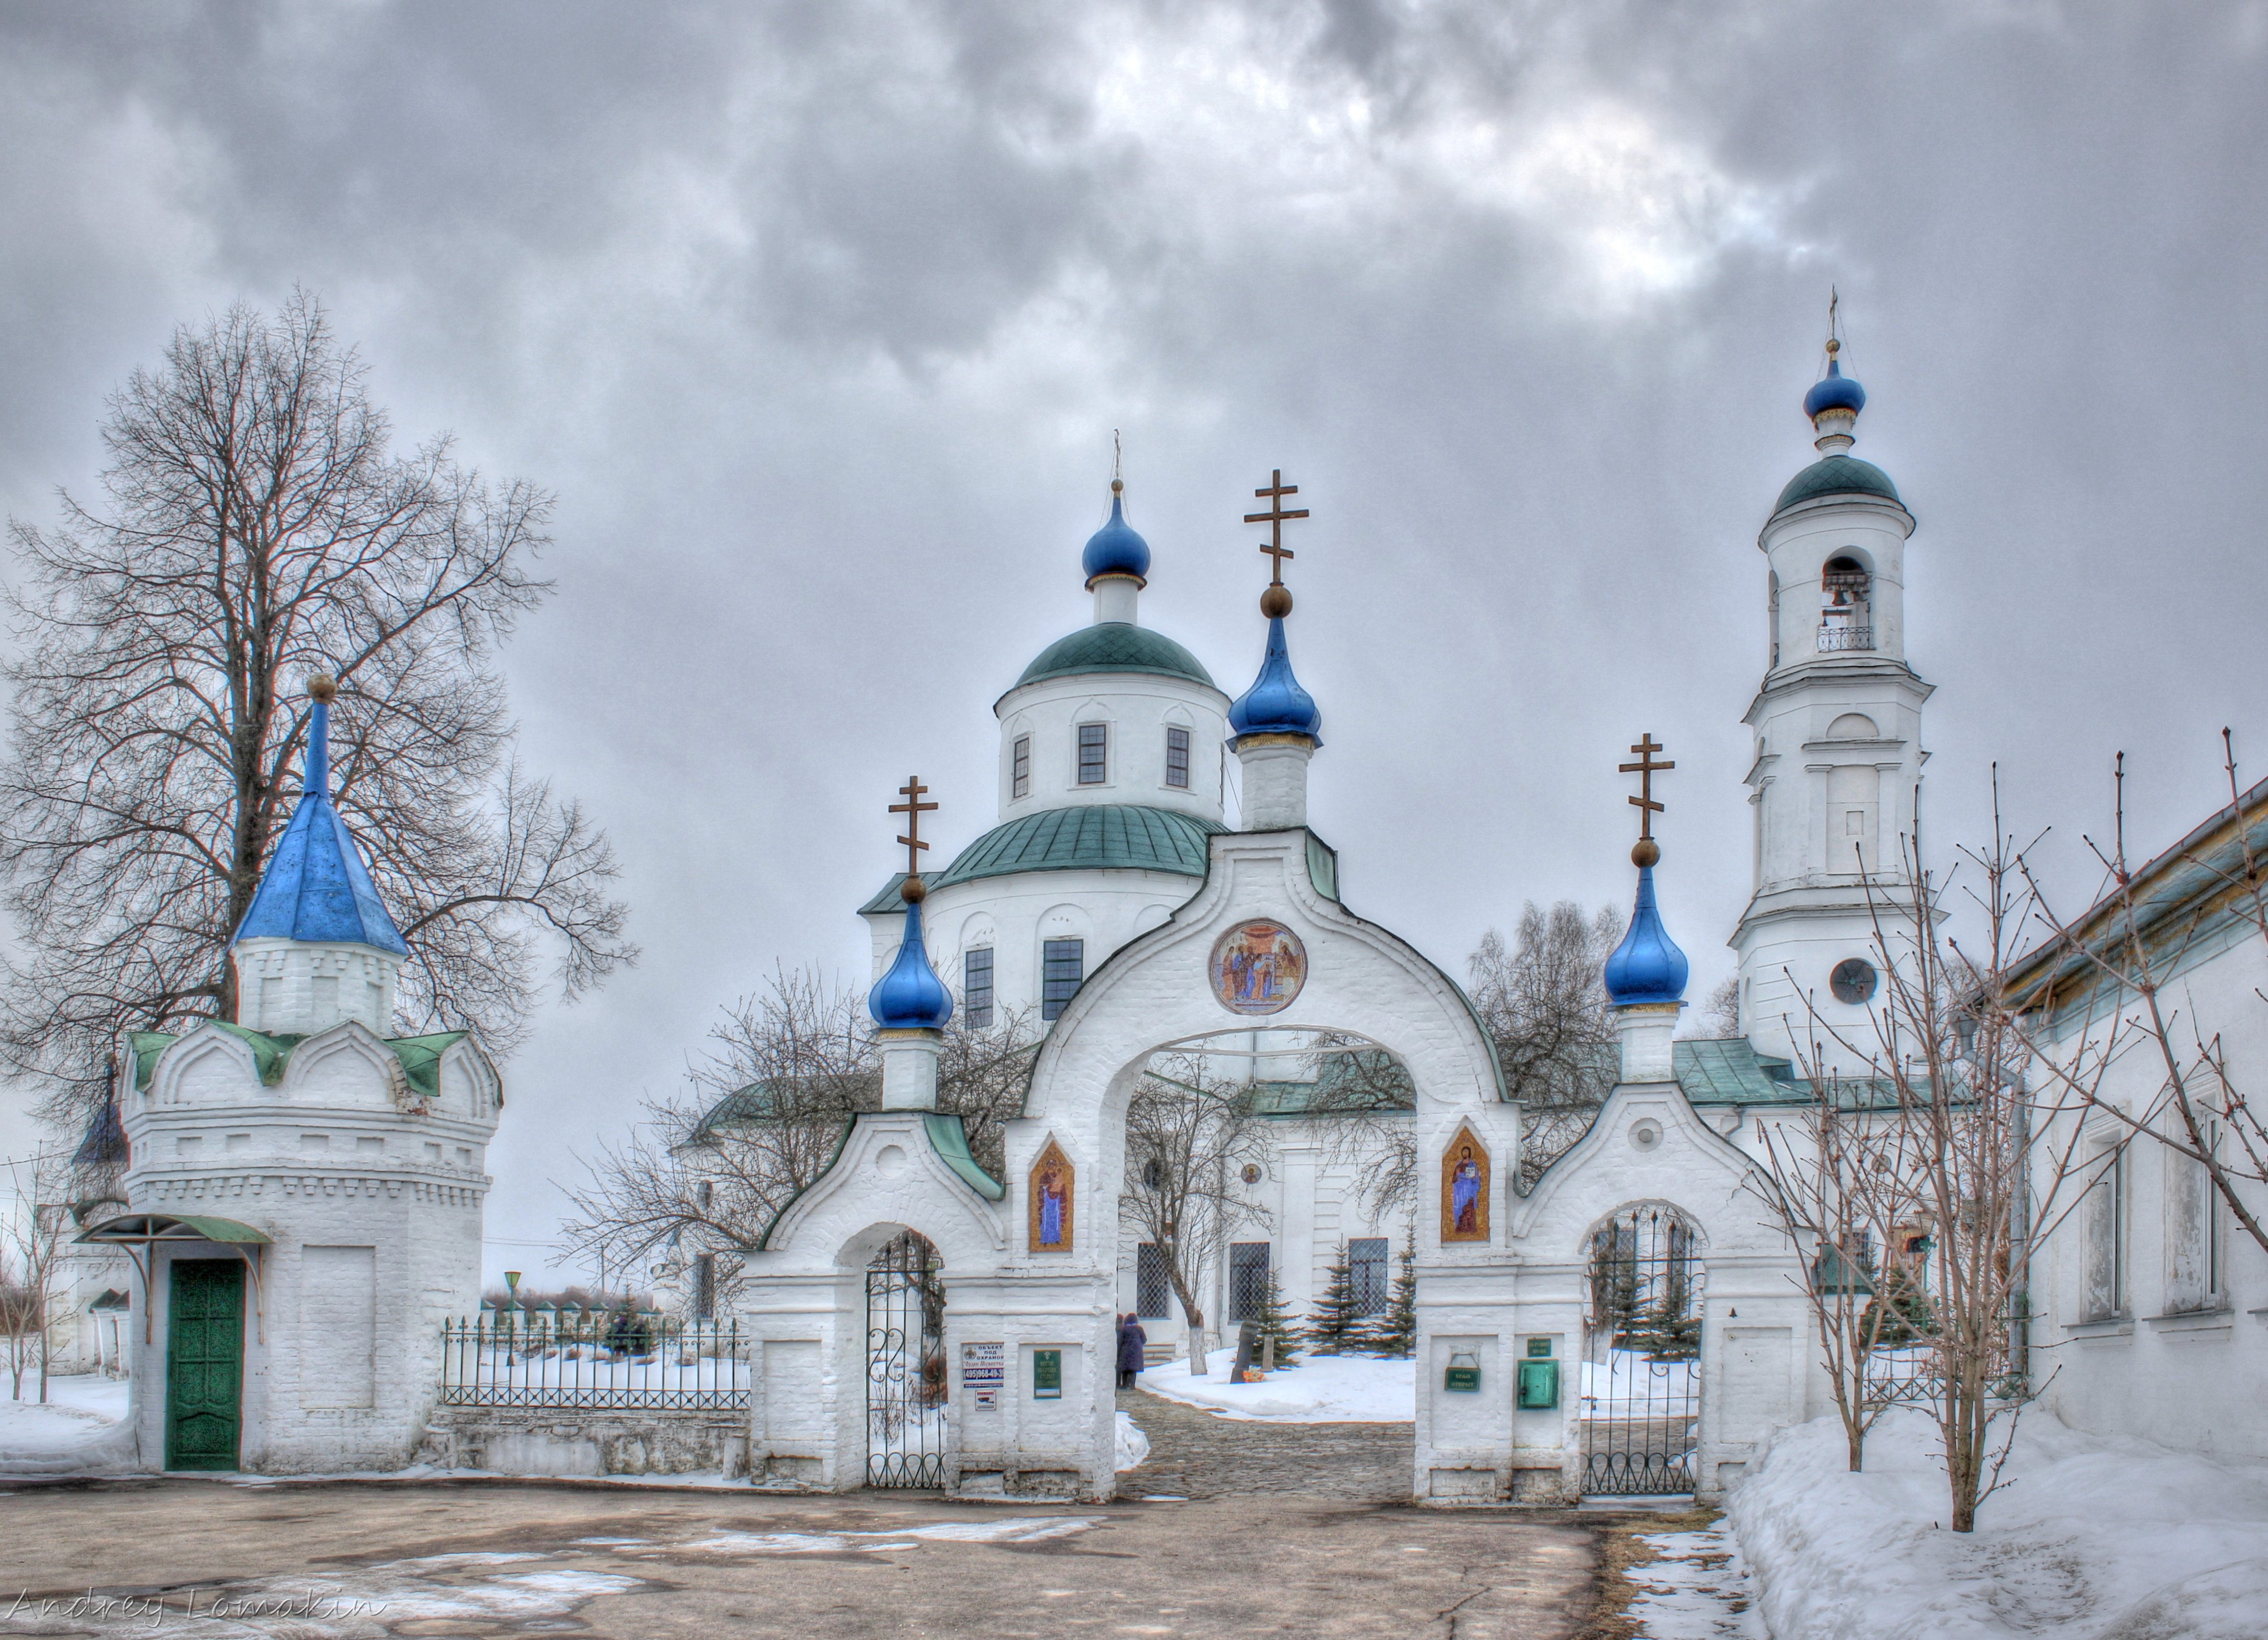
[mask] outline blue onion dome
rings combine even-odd
[[[1123,521],[1122,481],[1113,479],[1112,513],[1109,521],[1089,538],[1083,551],[1082,566],[1090,587],[1096,579],[1108,575],[1124,575],[1145,581],[1152,560],[1151,550],[1144,538]]]
[[[1234,735],[1283,734],[1319,737],[1321,713],[1313,698],[1298,681],[1291,668],[1283,617],[1270,617],[1268,643],[1262,668],[1252,686],[1232,705],[1227,720]]]
[[[920,907],[924,890],[918,877],[908,877],[902,890],[906,902],[904,935],[896,958],[888,971],[869,994],[869,1013],[878,1026],[885,1030],[939,1030],[949,1021],[954,1009],[952,996],[933,970],[925,950]]]
[[[1625,937],[1604,965],[1604,983],[1611,1001],[1617,1005],[1681,1002],[1689,974],[1689,960],[1667,934],[1657,908],[1651,864],[1641,865],[1633,915]]]
[[[1802,408],[1807,417],[1815,418],[1829,410],[1845,410],[1855,414],[1863,410],[1867,397],[1864,388],[1857,380],[1842,375],[1838,358],[1830,357],[1826,375],[1814,384],[1805,396]]]

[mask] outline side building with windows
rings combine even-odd
[[[2053,943],[2009,977],[2043,1060],[2068,1067],[2084,1047],[2102,1068],[2095,1105],[2081,1109],[2046,1064],[2029,1078],[2043,1103],[2066,1108],[2036,1135],[2035,1193],[2067,1156],[2074,1175],[2042,1216],[2024,1342],[2046,1403],[2067,1425],[2101,1434],[2131,1435],[2223,1459],[2268,1460],[2268,1252],[2237,1215],[2268,1223],[2268,1188],[2258,1180],[2261,1129],[2240,1102],[2268,1079],[2268,917],[2259,898],[2260,863],[2268,858],[2268,781],[2252,787],[2133,875],[2133,921],[2114,897],[2073,924],[2074,943]],[[2138,974],[2144,961],[2176,1004],[2176,1041],[2198,1128],[2194,1138],[2169,1096],[2166,1060],[2154,1042],[2136,1035],[2137,998],[2115,978]],[[2199,1039],[2208,1040],[2227,1082],[2200,1060]],[[2216,1187],[2204,1156],[2221,1164],[2229,1193]]]

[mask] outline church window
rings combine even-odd
[[[1168,787],[1186,789],[1189,787],[1189,731],[1185,728],[1169,727],[1166,731],[1166,784]]]
[[[1012,797],[1020,799],[1028,796],[1030,788],[1030,735],[1020,735],[1013,741],[1012,750]]]
[[[1138,1245],[1136,1266],[1136,1313],[1142,1319],[1160,1319],[1167,1317],[1170,1285],[1164,1250],[1157,1244],[1145,1242]]]
[[[1865,568],[1851,557],[1840,556],[1827,562],[1822,573],[1822,611],[1817,647],[1822,653],[1872,650],[1876,646],[1868,602],[1872,579]]]
[[[994,1017],[994,949],[990,947],[979,947],[964,953],[963,1000],[965,1019],[969,1027],[981,1029],[991,1026]]]
[[[714,1254],[702,1253],[693,1260],[691,1302],[693,1319],[703,1321],[714,1319],[716,1296],[716,1260]]]
[[[1227,1319],[1232,1323],[1259,1319],[1266,1306],[1270,1281],[1270,1244],[1264,1242],[1231,1244]]]
[[[2085,1268],[2083,1272],[2082,1320],[2112,1319],[2123,1313],[2126,1301],[2125,1237],[2127,1212],[2124,1152],[2116,1140],[2108,1140],[2097,1151],[2098,1176],[2086,1194]]]
[[[1085,723],[1078,726],[1078,783],[1081,785],[1103,784],[1108,779],[1108,725],[1101,723]]]
[[[283,982],[277,976],[263,976],[260,981],[259,993],[259,1028],[263,1031],[273,1030],[280,1021],[283,1004],[282,996]]]
[[[1051,1022],[1059,1017],[1083,982],[1084,945],[1083,939],[1051,939],[1043,942],[1042,958],[1042,1018]]]
[[[1351,1239],[1349,1244],[1349,1267],[1356,1314],[1366,1316],[1383,1313],[1388,1308],[1388,1240],[1381,1237]]]
[[[1769,650],[1768,670],[1778,669],[1780,654],[1780,586],[1777,573],[1771,572],[1769,580],[1768,612]]]

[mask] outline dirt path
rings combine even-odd
[[[1440,1636],[1445,1640],[1569,1640],[1591,1614],[1596,1533],[1587,1521],[1383,1507],[1341,1499],[1244,1495],[1184,1503],[977,1506],[902,1493],[824,1497],[505,1481],[243,1483],[171,1480],[19,1484],[0,1493],[0,1634],[335,1640],[564,1634],[649,1640],[724,1636],[826,1640],[917,1636]]]
[[[1407,1503],[1411,1495],[1414,1459],[1413,1423],[1285,1423],[1231,1420],[1137,1390],[1118,1392],[1117,1406],[1130,1415],[1152,1442],[1152,1458],[1121,1479],[1122,1495],[1137,1497],[1167,1493],[1197,1499],[1270,1494]]]

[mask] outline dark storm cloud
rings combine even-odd
[[[184,316],[308,284],[364,348],[405,436],[453,426],[475,460],[559,490],[558,596],[510,656],[531,760],[582,794],[622,842],[648,962],[588,1006],[549,1016],[515,1067],[497,1205],[544,1234],[568,1155],[674,1082],[713,1008],[781,960],[858,967],[863,935],[848,912],[887,868],[883,795],[915,765],[940,789],[948,844],[990,817],[990,701],[1040,645],[1086,618],[1073,558],[1097,519],[1112,427],[1125,428],[1135,516],[1159,555],[1145,617],[1187,640],[1233,690],[1257,660],[1257,559],[1236,519],[1257,476],[1279,464],[1306,487],[1293,654],[1330,721],[1315,777],[1317,824],[1344,853],[1350,899],[1451,965],[1525,898],[1624,897],[1619,747],[1648,728],[1675,747],[1664,904],[1705,982],[1748,890],[1745,709],[1763,660],[1761,518],[1810,447],[1795,404],[1815,369],[1826,284],[1842,286],[1853,369],[1873,394],[1859,450],[1892,471],[1922,522],[1909,563],[1912,660],[1933,683],[1929,813],[1948,842],[1984,829],[1991,763],[2026,824],[2096,825],[2110,752],[2138,754],[2137,834],[2169,838],[2211,801],[2217,728],[2268,732],[2257,655],[2264,480],[2247,387],[2263,368],[2263,7],[1395,4],[1278,5],[10,6],[0,10],[0,307],[15,389],[0,406],[0,485],[12,511],[45,518],[53,484],[88,484],[101,396]]]

